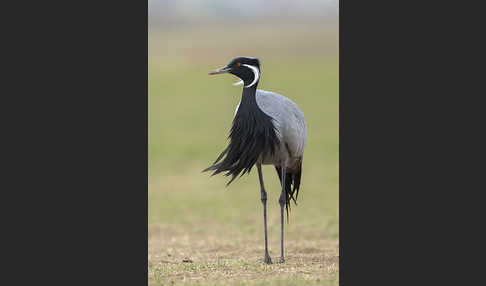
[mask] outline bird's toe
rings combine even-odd
[[[267,264],[273,264],[271,259],[269,255],[266,255],[264,259],[264,262]]]
[[[282,257],[281,257],[278,262],[279,263],[285,263],[285,259]]]

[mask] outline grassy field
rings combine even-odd
[[[150,31],[149,38],[149,234],[149,285],[338,285],[338,224],[338,83],[337,26],[312,27],[299,25],[282,28],[278,34],[271,27],[237,27],[237,31],[215,27]],[[262,73],[259,88],[281,93],[295,101],[305,113],[308,129],[308,139],[303,162],[303,176],[298,206],[292,205],[290,223],[286,225],[286,264],[264,265],[263,217],[257,171],[253,169],[250,175],[238,179],[226,188],[227,177],[221,176],[210,177],[200,171],[210,165],[226,145],[234,110],[240,99],[241,87],[231,86],[237,79],[231,75],[208,76],[207,72],[225,64],[234,57],[239,55],[258,56],[262,63]],[[269,198],[268,203],[269,251],[274,262],[278,261],[280,223],[278,197],[280,189],[277,174],[272,166],[264,166],[263,173]]]

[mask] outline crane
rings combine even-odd
[[[266,210],[267,193],[264,186],[262,171],[262,165],[274,165],[281,184],[281,194],[279,198],[281,222],[281,255],[279,263],[284,263],[284,205],[288,216],[291,199],[296,205],[301,181],[303,154],[306,143],[306,122],[302,111],[292,100],[279,94],[257,89],[261,73],[259,59],[251,57],[236,57],[229,64],[209,73],[209,75],[228,73],[233,74],[241,80],[234,84],[243,86],[241,101],[236,108],[229,136],[230,141],[228,146],[221,153],[212,165],[202,172],[214,171],[211,176],[224,172],[226,176],[232,176],[227,186],[236,178],[250,172],[252,167],[256,165],[258,172],[263,209],[264,223],[265,251],[264,263],[272,264],[268,249]]]

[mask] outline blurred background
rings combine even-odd
[[[304,1],[272,0],[260,1],[149,0],[149,107],[149,192],[148,196],[149,250],[149,282],[154,285],[175,282],[215,283],[229,279],[281,284],[280,279],[320,283],[324,281],[337,286],[338,266],[338,175],[338,0]],[[263,218],[258,179],[256,169],[225,187],[228,178],[221,175],[213,177],[200,171],[212,163],[228,143],[227,139],[235,110],[241,96],[241,87],[232,86],[238,79],[231,75],[207,76],[209,71],[224,65],[236,56],[249,56],[260,58],[262,74],[258,88],[279,93],[292,99],[303,111],[307,122],[308,136],[303,163],[303,174],[298,206],[292,205],[289,224],[286,223],[286,248],[288,259],[286,265],[272,265],[281,269],[282,274],[269,276],[272,268],[260,268],[263,257]],[[264,166],[263,173],[268,196],[269,252],[275,262],[279,255],[279,206],[277,202],[280,189],[277,174],[272,166]],[[189,258],[193,263],[180,263]],[[218,271],[223,265],[224,271]]]

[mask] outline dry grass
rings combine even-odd
[[[175,227],[160,224],[151,226],[151,236],[149,242],[149,272],[150,284],[155,285],[185,284],[202,285],[224,285],[235,284],[256,285],[260,284],[291,285],[313,284],[336,285],[338,276],[338,252],[337,241],[326,239],[326,235],[310,231],[313,235],[308,235],[304,238],[295,233],[288,233],[286,247],[287,255],[285,263],[268,265],[262,263],[263,253],[263,240],[232,227],[226,228],[207,222],[186,228],[182,231]],[[269,251],[275,263],[279,255],[278,251]]]

